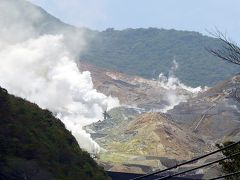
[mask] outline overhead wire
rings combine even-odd
[[[163,177],[161,177],[154,180],[163,180],[171,178],[179,175],[184,174],[188,172],[194,171],[195,170],[200,169],[204,167],[209,166],[213,164],[217,163],[221,161],[225,161],[224,160],[232,158],[236,156],[240,155],[240,152],[233,154],[229,156],[222,158],[218,160],[213,161],[208,163],[194,168],[184,171],[170,175]]]
[[[240,143],[240,141],[233,143],[224,147],[209,153],[198,157],[188,161],[178,164],[177,164],[174,166],[161,170],[159,170],[152,172],[148,174],[142,175],[138,177],[131,179],[132,180],[137,180],[152,176],[157,174],[161,174],[162,173],[170,170],[175,169],[181,166],[194,162],[209,156],[217,153],[232,147]]]
[[[224,178],[236,175],[240,174],[240,171],[238,171],[233,173],[232,173],[221,176],[215,177],[207,180],[215,180]]]

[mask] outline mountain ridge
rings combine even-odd
[[[179,69],[175,73],[183,83],[192,86],[211,86],[238,73],[238,68],[219,60],[207,52],[204,48],[218,48],[221,42],[216,39],[196,32],[190,31],[180,31],[172,29],[168,30],[165,29],[151,28],[146,29],[142,28],[134,29],[116,30],[109,28],[103,31],[99,31],[93,30],[83,27],[78,28],[63,22],[48,13],[40,7],[34,5],[29,2],[21,0],[12,0],[8,1],[4,0],[5,7],[3,3],[0,7],[2,17],[8,17],[9,13],[5,11],[7,4],[12,3],[17,14],[13,18],[21,22],[21,17],[28,20],[28,24],[40,35],[45,34],[63,34],[67,45],[72,52],[76,55],[78,61],[93,64],[97,66],[125,73],[131,75],[137,75],[148,79],[157,78],[160,73],[168,74],[169,69],[171,68],[174,57],[179,65]],[[30,19],[27,15],[33,12],[39,15],[35,18]],[[5,22],[0,17],[0,23],[4,28]],[[22,2],[27,3],[27,9],[23,4]]]
[[[119,31],[119,30],[110,29],[100,32],[95,32],[94,38],[90,41],[88,49],[80,55],[80,58],[83,62],[95,64],[94,65],[131,75],[135,75],[150,79],[157,79],[160,73],[167,75],[172,66],[173,59],[179,64],[176,74],[176,76],[184,83],[191,86],[212,86],[220,81],[230,77],[238,72],[238,68],[218,59],[206,51],[206,48],[220,48],[221,44],[219,40],[211,37],[205,36],[197,32],[169,30],[154,28],[143,29],[142,27],[137,29],[127,29]]]

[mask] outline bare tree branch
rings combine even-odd
[[[226,34],[224,34],[216,28],[215,32],[207,32],[216,38],[220,40],[222,47],[219,49],[207,48],[205,49],[213,55],[221,59],[233,64],[240,65],[240,48],[237,43],[228,38],[227,38]],[[230,97],[234,98],[236,100],[240,103],[240,88],[238,84],[236,87],[237,88],[232,89],[232,90],[230,93]]]
[[[217,29],[215,33],[209,32],[211,35],[218,39],[222,42],[222,48],[220,49],[206,48],[206,50],[215,56],[224,60],[230,63],[237,64],[235,65],[240,65],[240,48],[237,43],[233,42],[231,39],[227,38],[226,34],[224,34],[218,30]]]

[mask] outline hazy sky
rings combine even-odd
[[[154,27],[170,29],[172,28],[180,30],[191,30],[200,32],[207,34],[206,29],[212,31],[216,27],[220,30],[226,33],[235,40],[239,42],[240,38],[239,34],[240,30],[240,0],[29,0],[32,2],[42,7],[50,13],[65,22],[71,24],[78,26],[85,26],[93,29],[102,30],[111,27],[117,29],[145,27]]]

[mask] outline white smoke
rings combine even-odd
[[[20,39],[12,32],[17,23],[19,28],[25,26],[25,29],[31,29],[32,33],[34,30],[31,25],[27,26],[25,21],[20,23],[14,20],[12,23],[8,23],[4,31],[0,31],[0,86],[7,89],[12,94],[19,96],[37,104],[42,108],[50,109],[66,126],[76,138],[81,148],[93,153],[99,152],[100,148],[82,128],[84,126],[102,119],[102,114],[103,110],[106,106],[110,109],[119,105],[118,99],[106,96],[103,94],[99,93],[94,89],[90,73],[86,71],[81,73],[78,68],[76,63],[73,58],[74,56],[65,44],[65,40],[63,35],[45,35],[39,36],[35,35],[31,38],[24,34],[26,31],[22,28],[15,29],[15,33],[22,34]],[[11,29],[12,36],[8,36],[8,28]],[[11,0],[11,4],[16,1]],[[7,11],[11,11],[11,7]]]
[[[162,73],[159,74],[159,82],[162,88],[166,89],[165,95],[163,98],[163,100],[167,102],[167,105],[160,111],[165,113],[169,110],[173,109],[174,107],[175,106],[182,102],[186,102],[191,96],[195,96],[196,95],[200,92],[204,91],[208,87],[203,88],[199,87],[194,88],[187,86],[180,81],[176,76],[175,73],[179,66],[176,60],[174,58],[173,63],[173,65],[170,70],[169,73],[168,77],[166,76]]]

